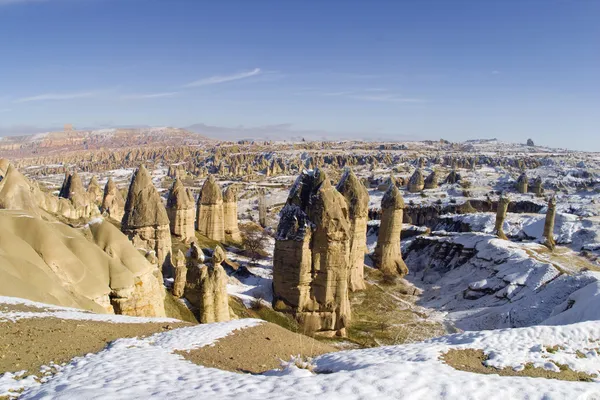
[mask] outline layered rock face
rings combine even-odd
[[[377,267],[386,275],[396,275],[403,276],[408,273],[408,269],[401,256],[400,241],[400,237],[402,229],[404,202],[400,192],[395,185],[391,185],[389,189],[384,194],[381,205],[382,209],[381,221],[378,236],[377,244],[374,253],[373,258]]]
[[[195,202],[192,193],[185,187],[179,178],[177,178],[169,192],[166,209],[170,223],[170,229],[172,234],[181,238],[186,241],[195,237],[195,213],[196,215]]]
[[[181,297],[184,295],[185,285],[186,287],[187,269],[186,260],[184,254],[179,249],[176,256],[175,256],[173,264],[174,268],[174,280],[172,292],[175,297]]]
[[[223,241],[225,237],[223,201],[221,190],[213,175],[209,175],[203,185],[197,205],[197,229],[199,233],[213,240],[219,241]]]
[[[516,188],[519,193],[527,193],[528,189],[528,179],[527,175],[523,172],[519,177],[516,184]]]
[[[418,168],[413,174],[409,180],[407,187],[408,191],[412,193],[416,193],[421,191],[424,189],[425,183],[424,177],[422,171]]]
[[[507,238],[503,230],[504,221],[506,217],[509,204],[510,200],[507,196],[501,195],[498,202],[497,209],[494,231],[499,238],[507,240]]]
[[[186,277],[185,294],[186,299],[194,306],[198,309],[199,322],[204,323],[222,322],[230,320],[227,289],[228,276],[221,264],[224,261],[225,255],[221,247],[217,246],[213,252],[212,265],[202,265],[198,247],[192,248]]]
[[[351,232],[348,205],[345,197],[333,187],[322,170],[317,169],[300,175],[291,190],[286,204],[282,210],[276,236],[273,267],[274,307],[279,310],[294,312],[296,318],[306,331],[315,332],[323,334],[344,336],[351,316],[348,294],[348,276],[350,268],[350,244]]]
[[[242,238],[238,223],[237,187],[231,185],[223,192],[223,202],[224,224],[224,231],[230,238],[234,242],[241,242]]]
[[[555,221],[556,211],[556,197],[551,197],[548,202],[548,209],[546,215],[544,228],[543,233],[544,241],[544,245],[551,250],[555,249],[555,243],[553,235]]]
[[[424,189],[433,189],[438,188],[438,183],[439,177],[437,171],[433,170],[427,177],[424,182]]]
[[[87,192],[91,201],[97,205],[101,205],[103,198],[103,191],[98,182],[96,177],[94,176],[93,176],[90,181],[88,185]]]
[[[117,221],[121,221],[124,215],[125,201],[121,193],[118,189],[112,178],[109,178],[105,186],[104,190],[104,194],[101,207],[101,212],[107,216]]]
[[[146,168],[142,164],[133,175],[130,185],[122,221],[122,230],[130,239],[135,247],[155,251],[159,266],[168,267],[170,263],[171,243],[169,220],[165,207],[159,194],[152,183],[151,178]]]
[[[73,219],[83,218],[85,219],[97,216],[99,215],[99,210],[95,202],[85,189],[81,180],[77,172],[73,172],[72,174],[68,173],[65,175],[65,179],[59,193],[59,197],[69,200],[71,204],[70,206],[64,202],[59,203],[58,213],[68,218]]]
[[[347,169],[341,179],[337,186],[337,190],[345,197],[348,204],[350,227],[350,255],[349,290],[356,291],[365,289],[364,274],[364,256],[367,250],[366,239],[368,216],[369,195],[366,188],[358,179],[351,169]]]

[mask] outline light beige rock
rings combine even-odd
[[[424,185],[424,189],[434,189],[438,188],[439,182],[439,177],[436,169],[429,174],[425,180]]]
[[[213,261],[212,265],[205,265],[197,263],[193,263],[188,268],[185,290],[185,296],[188,301],[198,309],[199,322],[204,323],[208,323],[221,322],[230,320],[227,289],[228,277],[224,269],[219,262],[220,253],[223,251],[219,246],[213,251]]]
[[[167,268],[170,266],[171,240],[169,221],[165,207],[159,194],[154,186],[146,168],[142,164],[133,175],[130,185],[122,221],[122,230],[130,239],[136,248],[155,250],[159,266]]]
[[[93,176],[90,181],[88,185],[87,192],[91,201],[97,205],[99,206],[102,204],[103,196],[103,191],[98,182],[96,176]]]
[[[528,178],[525,172],[523,172],[519,177],[517,181],[516,188],[519,193],[527,193],[528,189]]]
[[[543,233],[544,245],[550,249],[550,250],[554,250],[556,244],[553,235],[555,221],[556,211],[556,199],[554,196],[549,199],[548,203],[548,207],[546,215]]]
[[[341,179],[337,186],[337,190],[345,197],[348,204],[351,236],[350,241],[350,257],[349,290],[356,291],[365,289],[364,274],[364,257],[367,250],[366,239],[368,216],[369,195],[367,189],[358,179],[351,169],[347,169]]]
[[[500,239],[508,240],[503,230],[503,225],[507,214],[507,210],[510,202],[510,200],[506,195],[501,195],[498,201],[497,211],[496,216],[494,232]]]
[[[213,175],[209,175],[203,185],[197,205],[197,229],[199,233],[213,240],[222,242],[225,238],[223,200],[221,190]]]
[[[412,193],[417,193],[423,190],[425,185],[425,182],[423,174],[421,170],[422,169],[416,169],[415,171],[409,180],[407,187],[408,191]]]
[[[58,196],[69,200],[72,206],[73,207],[67,207],[65,202],[62,207],[59,207],[59,212],[67,218],[74,219],[82,218],[86,219],[99,216],[100,214],[97,204],[93,200],[84,188],[82,181],[77,172],[71,173],[73,174],[67,173],[59,194]]]
[[[183,184],[179,178],[177,178],[169,192],[166,209],[170,222],[170,228],[172,234],[179,237],[185,241],[195,238],[195,214],[196,216],[195,202],[192,194]]]
[[[174,280],[172,292],[175,297],[183,297],[186,284],[187,270],[186,260],[184,254],[179,249],[173,263],[174,269]]]
[[[242,242],[241,234],[238,223],[238,218],[237,189],[234,185],[230,185],[223,193],[223,202],[224,224],[224,231],[233,242]]]
[[[276,237],[273,273],[274,307],[279,310],[292,312],[306,331],[329,335],[345,336],[351,316],[348,294],[348,276],[350,268],[350,227],[348,206],[345,198],[333,187],[323,171],[319,169],[300,175],[290,192],[287,202],[282,211]]]
[[[543,196],[544,191],[543,186],[543,182],[541,177],[537,177],[533,182],[533,188],[532,188],[535,195],[539,197]]]
[[[396,275],[403,276],[408,273],[408,269],[401,256],[400,241],[400,237],[402,229],[404,202],[400,192],[395,185],[390,185],[390,187],[385,193],[382,199],[381,206],[382,210],[381,221],[378,236],[377,244],[375,249],[373,258],[377,267],[386,275]]]
[[[105,186],[103,199],[102,201],[101,212],[107,216],[117,221],[121,221],[124,215],[125,201],[121,193],[118,189],[112,178],[109,178]]]

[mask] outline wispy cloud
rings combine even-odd
[[[330,91],[308,90],[296,92],[293,95],[313,95],[329,97],[340,97],[354,100],[376,102],[405,103],[423,103],[425,100],[417,98],[406,97],[396,93],[391,92],[385,88],[368,88],[364,89],[361,89],[345,91]]]
[[[157,98],[172,97],[177,95],[181,92],[163,92],[159,93],[136,94],[125,95],[121,96],[121,99],[126,100],[131,100],[152,99]]]
[[[63,93],[49,93],[16,99],[13,103],[20,103],[42,101],[58,101],[75,99],[86,98],[91,98],[96,97],[107,92],[105,91],[89,91],[85,92]]]
[[[391,94],[386,94],[382,95],[354,95],[349,97],[356,100],[376,102],[385,102],[406,103],[423,103],[424,101],[423,99],[402,97],[402,96]]]
[[[256,68],[252,70],[240,72],[228,75],[217,75],[195,81],[184,85],[184,87],[196,87],[217,84],[234,81],[248,78],[259,75],[262,72],[260,68]]]

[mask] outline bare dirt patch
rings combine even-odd
[[[482,363],[488,359],[483,350],[471,349],[451,349],[441,357],[446,364],[458,370],[483,374],[495,374],[503,376],[519,376],[550,379],[555,379],[569,381],[583,381],[588,382],[593,380],[594,376],[588,374],[583,372],[574,371],[567,366],[562,364],[555,364],[560,368],[560,372],[549,371],[542,368],[535,367],[531,364],[526,364],[522,371],[516,371],[509,367],[500,369],[486,366]]]
[[[58,364],[66,363],[75,357],[100,351],[110,342],[118,338],[133,337],[142,337],[174,328],[193,325],[188,323],[114,323],[93,321],[66,320],[55,318],[32,318],[19,320],[15,322],[0,322],[0,375],[6,372],[14,372],[25,370],[30,374],[37,374],[42,365],[47,365],[51,362]]]
[[[219,340],[212,346],[205,346],[201,348],[189,351],[177,351],[176,353],[181,355],[186,359],[200,365],[236,372],[259,373],[279,367],[282,359],[288,361],[292,355],[300,355],[304,357],[312,357],[339,350],[332,346],[303,335],[291,332],[277,325],[265,322],[257,326],[235,331],[231,334]]]

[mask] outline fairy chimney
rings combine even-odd
[[[555,241],[553,235],[555,221],[556,211],[556,199],[554,196],[549,199],[547,209],[543,233],[544,245],[550,249],[550,250],[554,250],[555,246]]]
[[[121,193],[112,179],[113,178],[109,178],[105,186],[104,190],[104,194],[101,207],[101,212],[114,220],[121,221],[123,217],[124,213],[125,201]]]
[[[224,225],[224,231],[229,237],[232,242],[242,242],[241,233],[238,224],[238,218],[237,189],[234,185],[230,185],[223,193],[223,203]]]
[[[494,232],[499,238],[507,240],[507,238],[503,230],[503,225],[507,214],[507,210],[510,202],[509,198],[502,193],[498,201],[495,224]]]
[[[195,237],[195,229],[194,225],[196,212],[194,199],[189,189],[185,188],[180,179],[176,178],[169,192],[166,208],[167,213],[170,223],[170,229],[171,233],[185,241]]]
[[[224,221],[223,200],[221,190],[213,175],[209,175],[202,188],[197,204],[197,229],[199,233],[213,240],[222,242],[225,238]]]
[[[412,193],[417,193],[423,190],[425,185],[423,173],[422,173],[421,169],[417,169],[410,178],[407,187],[408,191]]]

